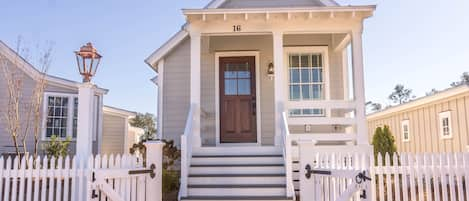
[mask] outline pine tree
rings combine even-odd
[[[373,136],[372,143],[374,151],[375,162],[377,165],[377,160],[378,154],[381,154],[384,164],[385,154],[388,153],[392,159],[393,155],[393,154],[397,152],[397,150],[394,137],[391,132],[389,128],[386,124],[383,128],[379,127],[377,127]]]

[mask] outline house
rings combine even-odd
[[[294,200],[294,189],[298,189],[298,175],[291,163],[298,160],[297,140],[315,140],[318,145],[335,145],[348,144],[369,145],[368,139],[365,112],[362,39],[363,21],[374,13],[375,6],[342,6],[332,0],[214,0],[202,9],[182,9],[187,20],[182,29],[148,57],[145,61],[158,75],[154,80],[158,85],[159,133],[160,138],[175,140],[182,150],[180,200],[250,199],[254,200],[267,199]]]
[[[376,127],[387,125],[395,138],[398,152],[410,152],[414,153],[431,152],[439,153],[446,152],[469,152],[469,86],[463,83],[463,85],[451,88],[402,104],[373,113],[367,116],[368,126],[370,137],[372,136]]]
[[[52,135],[56,135],[63,139],[69,136],[72,140],[70,148],[71,154],[75,153],[75,141],[77,134],[78,86],[78,82],[73,81],[49,75],[45,75],[46,86],[44,91],[43,104],[40,110],[41,115],[39,153],[42,153],[42,144],[47,143]],[[129,145],[135,142],[135,136],[141,135],[143,131],[130,126],[128,120],[136,115],[136,113],[103,105],[103,99],[108,90],[101,88],[97,88],[94,98],[94,102],[95,108],[93,116],[93,153],[127,153]],[[0,61],[5,68],[10,72],[21,78],[22,88],[20,103],[21,121],[22,128],[21,135],[24,135],[26,124],[32,93],[38,82],[42,77],[41,73],[13,50],[0,40]],[[14,147],[8,130],[7,121],[5,116],[9,98],[6,80],[4,74],[3,68],[1,68],[0,77],[0,109],[0,115],[0,153],[5,154],[14,153]],[[34,135],[31,127],[26,139],[28,150],[32,153],[34,145]]]

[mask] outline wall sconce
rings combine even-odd
[[[274,80],[273,79],[275,75],[274,69],[274,65],[271,61],[268,66],[267,72],[268,78],[269,76],[270,80]]]

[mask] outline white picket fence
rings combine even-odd
[[[147,149],[147,167],[143,167],[142,161],[131,155],[103,155],[91,156],[86,160],[80,160],[76,157],[57,158],[39,158],[35,160],[30,156],[28,160],[8,157],[7,160],[0,156],[0,200],[5,201],[121,201],[143,201],[148,200],[157,201],[161,201],[161,187],[162,151],[163,143],[158,142],[146,143]]]
[[[417,154],[402,153],[391,156],[386,153],[383,163],[383,158],[380,154],[377,159],[377,165],[372,167],[374,186],[374,200],[387,201],[469,201],[469,153],[437,154],[432,154],[428,153],[422,154]]]

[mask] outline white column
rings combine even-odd
[[[201,147],[200,124],[200,102],[201,98],[200,94],[201,88],[201,34],[198,32],[190,32],[190,63],[191,67],[190,74],[190,101],[191,105],[195,107],[193,113],[194,117],[193,128],[193,146],[197,147]]]
[[[275,115],[275,145],[278,146],[280,145],[282,136],[281,135],[282,116],[282,112],[284,112],[284,105],[286,97],[285,91],[285,86],[286,86],[284,69],[283,40],[283,32],[273,32],[273,44],[274,70],[275,74],[274,81],[274,93]]]
[[[158,114],[157,133],[157,139],[163,139],[163,91],[164,71],[164,60],[161,60],[158,64],[158,68],[157,83],[156,83],[158,87],[158,109],[157,114]]]
[[[352,51],[353,73],[353,83],[354,95],[356,104],[356,113],[357,123],[356,127],[357,133],[357,144],[362,145],[366,144],[367,145],[369,144],[366,118],[365,103],[365,95],[364,78],[363,61],[362,38],[362,33],[361,29],[352,31]]]
[[[87,160],[92,153],[93,133],[93,117],[94,111],[93,113],[94,105],[93,107],[94,100],[93,102],[94,97],[95,87],[92,83],[83,83],[79,85],[78,96],[78,109],[77,130],[76,153],[80,160]]]
[[[147,149],[147,169],[153,164],[155,165],[155,177],[153,178],[147,175],[146,191],[146,198],[150,198],[155,201],[162,201],[162,173],[163,165],[162,167],[163,157],[163,149],[164,143],[159,141],[149,141],[144,144]]]

